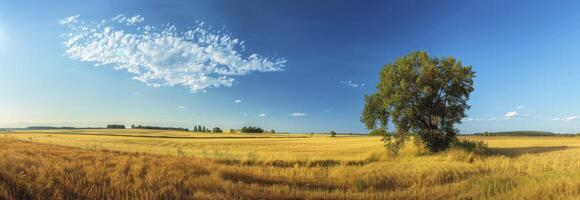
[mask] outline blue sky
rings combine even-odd
[[[366,132],[359,119],[363,103],[363,96],[374,92],[381,66],[413,50],[424,50],[435,56],[454,56],[473,66],[477,76],[470,103],[472,107],[460,128],[463,133],[512,130],[539,130],[561,132],[580,132],[580,89],[578,82],[580,74],[580,3],[576,1],[541,2],[521,1],[274,1],[56,1],[47,2],[0,1],[0,127],[23,127],[33,125],[99,126],[112,123],[191,127],[195,124],[233,128],[250,125],[290,132],[316,132],[334,130],[340,132]],[[104,26],[120,32],[128,38],[121,47],[105,43],[122,40],[104,32]],[[67,44],[72,37],[82,35],[92,28],[104,37],[85,37]],[[155,27],[151,33],[170,32],[157,37],[161,42],[143,32],[146,26]],[[187,30],[192,30],[193,37],[207,40],[187,40]],[[208,53],[207,46],[216,46]]]

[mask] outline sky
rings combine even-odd
[[[580,11],[580,2],[567,0],[555,2],[537,1],[281,1],[172,1],[0,1],[0,127],[53,126],[104,126],[111,123],[190,127],[197,125],[226,129],[252,125],[284,132],[367,132],[359,118],[365,95],[374,93],[381,67],[414,50],[423,50],[436,57],[454,56],[476,71],[475,89],[469,101],[471,108],[459,128],[462,133],[489,131],[533,130],[572,133],[580,132]]]

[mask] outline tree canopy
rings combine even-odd
[[[474,89],[473,80],[475,73],[470,66],[464,66],[462,62],[452,57],[430,57],[426,52],[418,51],[399,58],[393,63],[385,64],[380,74],[380,81],[377,85],[377,92],[365,97],[365,106],[361,115],[361,120],[368,129],[377,129],[388,130],[389,123],[393,123],[394,131],[385,137],[386,146],[392,151],[397,151],[403,143],[406,135],[410,132],[418,133],[423,143],[430,151],[435,152],[447,149],[456,138],[458,131],[454,126],[459,123],[466,116],[465,111],[471,107],[467,104],[470,94]]]

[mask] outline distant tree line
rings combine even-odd
[[[136,126],[134,125],[130,126],[134,129],[144,129],[161,130],[173,130],[184,131],[188,131],[190,130],[186,128],[176,127],[166,127],[150,126],[146,126],[138,125]]]
[[[264,130],[263,129],[259,127],[255,127],[251,126],[247,127],[244,126],[240,131],[242,132],[240,133],[264,133]]]
[[[200,125],[196,125],[195,127],[194,125],[193,132],[203,132],[210,133],[208,132],[217,133],[221,133],[223,132],[221,128],[217,127],[215,127],[211,129],[207,128],[204,126]]]
[[[31,130],[42,130],[59,129],[101,129],[104,127],[61,127],[43,126],[30,126],[24,129]]]
[[[111,124],[112,125],[107,125],[107,129],[126,129],[125,125],[121,125]]]
[[[206,128],[205,126],[197,125],[195,125],[193,131],[196,132],[211,132],[211,130]]]

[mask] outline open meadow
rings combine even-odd
[[[455,147],[445,152],[433,154],[419,148],[409,141],[398,157],[387,155],[380,137],[374,136],[339,135],[335,137],[317,134],[217,134],[171,131],[87,129],[81,130],[21,131],[0,132],[0,199],[572,199],[580,197],[580,137],[483,137],[467,136],[460,139],[483,140],[488,144],[491,152],[481,154]]]

